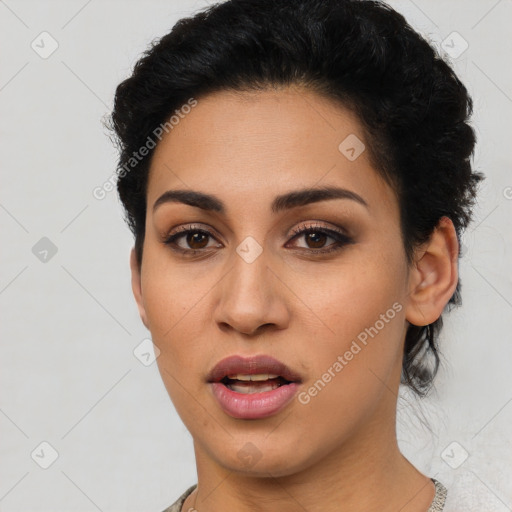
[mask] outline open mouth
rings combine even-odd
[[[218,404],[227,415],[240,419],[262,419],[278,413],[291,402],[298,391],[299,386],[298,382],[288,380],[276,374],[263,374],[259,373],[250,375],[238,374],[231,374],[210,383],[212,393]]]
[[[291,382],[280,376],[269,374],[243,375],[237,374],[224,377],[220,382],[233,391],[244,394],[250,394],[268,392],[276,389]]]
[[[249,356],[233,355],[223,359],[212,368],[205,379],[217,403],[226,414],[236,419],[261,419],[277,414],[289,404],[297,393],[302,381],[302,376],[278,360],[268,355],[257,355]]]

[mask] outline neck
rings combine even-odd
[[[194,444],[198,474],[198,487],[186,500],[182,510],[186,512],[191,509],[200,512],[218,512],[228,510],[236,510],[240,512],[262,512],[270,510],[279,510],[285,512],[337,512],[341,511],[352,512],[426,512],[434,497],[435,489],[431,480],[420,472],[400,453],[396,439],[394,419],[387,429],[382,428],[382,422],[377,421],[371,422],[365,432],[361,432],[335,450],[303,470],[290,475],[275,477],[269,473],[256,476],[249,476],[231,471],[221,466],[196,444]]]

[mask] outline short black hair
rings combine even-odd
[[[363,0],[229,0],[211,6],[176,23],[170,32],[153,42],[135,65],[131,76],[118,85],[109,126],[114,132],[120,153],[117,188],[124,207],[127,221],[133,233],[138,265],[142,262],[145,231],[147,181],[153,149],[132,169],[127,165],[135,152],[145,145],[157,127],[163,125],[174,112],[194,99],[219,91],[255,91],[298,84],[348,108],[357,115],[365,131],[368,153],[377,172],[392,186],[398,198],[402,236],[407,260],[411,264],[415,248],[429,239],[442,216],[452,219],[458,237],[471,221],[478,183],[485,177],[472,169],[471,159],[476,139],[474,131],[468,122],[472,112],[472,99],[451,67],[428,42],[407,23],[403,16],[381,1]],[[442,316],[427,326],[409,325],[406,335],[401,380],[420,396],[426,395],[438,370],[439,362],[438,334],[442,327]],[[460,279],[447,307],[461,304]]]

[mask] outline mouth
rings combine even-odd
[[[270,380],[281,379],[287,382],[301,382],[302,378],[300,374],[294,371],[282,362],[270,356],[264,355],[245,357],[237,355],[233,355],[225,358],[218,362],[209,373],[207,377],[207,382],[220,382],[226,379],[244,382],[251,382],[256,384]]]
[[[297,392],[302,379],[300,375],[289,368],[283,363],[269,356],[261,355],[247,358],[240,356],[233,356],[223,359],[212,369],[207,378],[217,403],[225,413],[232,417],[242,419],[261,419],[278,413],[290,402]]]
[[[245,375],[241,374],[234,374],[236,375],[225,376],[220,382],[225,385],[229,389],[239,393],[246,394],[261,393],[274,390],[281,386],[290,384],[291,381],[289,381],[278,375],[266,374]]]

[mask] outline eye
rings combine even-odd
[[[328,253],[342,249],[347,244],[353,243],[352,239],[340,230],[329,229],[317,224],[309,225],[303,224],[292,231],[293,236],[292,240],[303,238],[306,244],[306,247],[298,247],[312,253],[319,253],[323,254]],[[324,247],[328,239],[334,240],[334,242]]]
[[[219,247],[219,245],[209,245],[209,243],[213,241],[213,236],[209,231],[188,225],[179,228],[172,233],[164,240],[164,244],[171,246],[172,249],[176,251],[193,255],[199,252],[203,252],[204,249],[209,249],[213,247]]]
[[[303,224],[293,230],[291,241],[302,238],[306,242],[306,246],[296,248],[303,250],[312,254],[324,254],[340,250],[346,245],[353,243],[352,239],[340,230],[329,229],[317,224]],[[187,256],[193,256],[200,253],[208,253],[207,249],[219,248],[223,245],[219,243],[215,244],[215,238],[210,231],[191,225],[178,227],[174,232],[171,232],[163,242],[166,245],[170,246],[172,250],[179,252]],[[335,240],[334,242],[325,246],[329,239]]]

